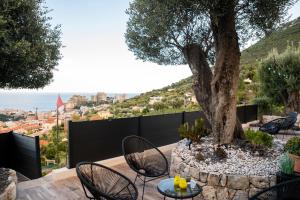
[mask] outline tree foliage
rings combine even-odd
[[[50,18],[46,15],[48,11],[43,4],[43,0],[1,0],[0,7],[0,88],[39,88],[49,84],[52,79],[54,67],[58,64],[58,60],[61,58],[60,51],[61,44],[60,37],[61,32],[59,26],[52,27],[49,22]]]
[[[213,63],[215,50],[214,47],[214,39],[212,34],[211,23],[214,19],[213,16],[220,15],[227,9],[226,5],[227,1],[223,1],[223,8],[220,0],[200,0],[196,1],[192,0],[186,0],[182,1],[172,0],[155,1],[145,0],[135,0],[130,4],[130,8],[125,12],[130,16],[127,25],[127,30],[125,35],[127,44],[130,50],[134,53],[136,57],[142,60],[154,62],[160,64],[187,64],[183,56],[182,51],[185,46],[196,43],[202,46],[208,59]],[[237,28],[240,40],[240,44],[243,44],[250,39],[253,39],[253,35],[262,36],[269,33],[280,24],[286,15],[286,10],[296,1],[292,0],[272,0],[268,1],[256,0],[241,0],[236,3],[235,7]]]
[[[59,126],[53,126],[51,130],[48,135],[45,135],[41,138],[48,141],[48,145],[44,146],[41,146],[41,154],[42,158],[47,159],[55,159],[58,164],[63,166],[65,165],[65,161],[67,150],[67,145],[68,147],[67,141],[62,140],[66,137],[64,130],[64,125],[62,124]]]
[[[268,97],[272,99],[275,103],[279,104],[283,104],[287,106],[290,101],[290,98],[295,97],[292,95],[296,95],[296,100],[295,104],[299,106],[300,77],[300,48],[296,48],[289,46],[286,51],[281,54],[274,50],[269,54],[268,58],[264,60],[261,64],[259,71],[262,92]],[[299,108],[294,108],[297,112]]]

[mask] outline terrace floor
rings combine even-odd
[[[70,169],[63,172],[60,172],[34,180],[22,182],[17,185],[17,200],[53,200],[55,199],[60,200],[76,200],[87,199],[84,194],[82,187],[79,180],[76,175],[74,169]],[[123,158],[119,158],[112,161],[101,163],[114,169],[122,173],[128,177],[132,180],[134,180],[136,174],[128,167]],[[147,183],[145,190],[144,200],[156,200],[163,199],[163,196],[159,194],[156,188],[160,180],[164,179],[162,178]],[[169,160],[171,154],[172,144],[167,146],[161,148],[161,149]],[[141,199],[142,190],[142,186],[141,182],[137,181],[136,185],[139,191],[139,199]],[[194,198],[195,200],[198,198]]]

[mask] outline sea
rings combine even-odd
[[[56,109],[56,103],[58,96],[59,94],[64,102],[67,102],[70,98],[71,96],[76,95],[81,95],[86,96],[88,100],[90,100],[92,95],[94,95],[97,93],[72,93],[70,92],[57,94],[59,93],[50,93],[30,92],[0,92],[0,110],[7,109],[16,109],[26,111],[35,111],[37,107],[38,110],[43,112],[48,111],[52,111]],[[126,93],[127,97],[127,98],[131,98],[139,94],[135,93]],[[107,96],[113,97],[118,94],[116,93],[108,93]]]

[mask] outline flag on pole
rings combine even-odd
[[[60,130],[59,123],[59,112],[63,112],[64,109],[64,105],[62,100],[59,94],[57,99],[56,106],[57,117],[56,124],[56,142],[55,140],[56,146],[56,154],[55,158],[56,157],[55,159],[58,163],[59,158],[58,160],[59,156],[58,150],[59,138],[59,128]]]
[[[56,104],[57,108],[57,111],[62,112],[64,109],[64,104],[59,94],[58,97]]]

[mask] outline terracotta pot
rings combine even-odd
[[[294,172],[299,173],[300,173],[300,156],[295,155],[293,154],[289,154],[289,155],[294,161]]]

